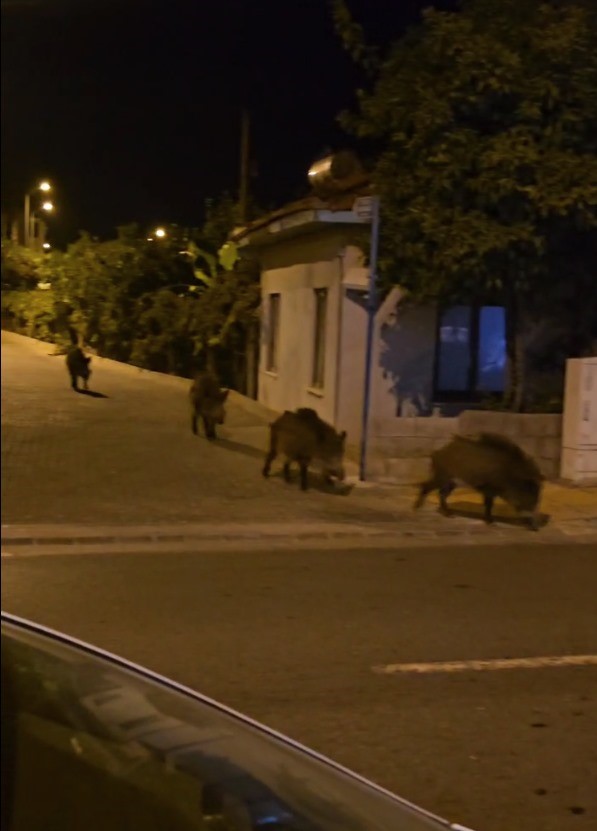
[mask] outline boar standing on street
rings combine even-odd
[[[68,350],[66,358],[66,364],[71,380],[71,385],[73,390],[78,391],[78,379],[81,378],[85,389],[88,390],[88,381],[91,374],[90,366],[91,358],[85,355],[80,347],[75,346]]]
[[[222,425],[225,420],[225,404],[230,390],[222,390],[215,376],[208,372],[203,372],[196,375],[190,390],[191,418],[192,433],[197,435],[198,431],[197,427],[198,419],[202,420],[206,437],[211,440],[216,439],[216,425]]]
[[[302,491],[308,488],[308,467],[313,462],[319,463],[326,483],[336,479],[343,481],[345,477],[343,462],[345,447],[346,432],[338,433],[332,426],[321,420],[314,410],[302,407],[295,412],[286,411],[270,425],[270,448],[265,460],[263,471],[265,478],[269,475],[272,462],[280,452],[286,459],[283,469],[285,481],[290,482],[290,466],[292,462],[298,463],[300,470],[300,484]]]
[[[527,522],[534,531],[539,529],[537,510],[544,478],[535,461],[513,442],[501,435],[482,433],[474,439],[457,436],[448,444],[432,454],[432,477],[421,485],[419,495],[414,507],[421,508],[429,492],[438,489],[440,498],[440,511],[446,515],[450,514],[447,498],[459,482],[480,492],[484,499],[484,517],[487,524],[493,521],[492,510],[495,497],[499,497],[512,506]]]

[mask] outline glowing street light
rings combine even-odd
[[[156,229],[154,233],[156,237],[161,239],[166,237],[166,232],[164,228],[160,227],[156,228]]]
[[[39,186],[39,190],[40,190],[44,192],[49,192],[52,188],[51,184],[50,183],[46,181],[42,181]]]
[[[54,210],[54,206],[52,202],[50,201],[44,201],[41,206],[44,211],[49,212],[53,211]]]
[[[51,248],[51,244],[47,242],[44,242],[42,246],[43,249],[47,251],[49,251]]]

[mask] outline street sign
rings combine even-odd
[[[365,197],[360,197],[356,199],[353,205],[353,211],[361,221],[371,221],[373,216],[374,204],[376,197],[372,196]]]

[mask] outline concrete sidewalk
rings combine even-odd
[[[53,345],[2,332],[2,491],[3,543],[16,543],[16,538],[37,539],[41,534],[53,536],[80,538],[83,529],[98,529],[93,535],[121,539],[126,527],[133,536],[189,536],[213,537],[242,539],[256,534],[294,539],[315,534],[349,542],[351,538],[401,536],[404,540],[464,537],[527,541],[554,536],[597,541],[597,488],[569,488],[549,482],[546,487],[541,509],[552,518],[538,535],[516,525],[509,509],[499,504],[496,514],[507,520],[487,529],[481,520],[480,496],[464,491],[455,492],[452,503],[459,515],[447,520],[436,512],[433,498],[418,514],[413,514],[414,487],[357,482],[356,466],[349,463],[350,487],[343,491],[326,490],[314,476],[312,489],[302,494],[296,482],[288,486],[278,474],[265,481],[260,471],[268,436],[267,424],[275,414],[234,392],[230,397],[229,418],[216,443],[191,435],[187,401],[189,381],[94,357],[91,388],[107,396],[101,399],[72,393],[69,386],[63,357],[53,357]]]

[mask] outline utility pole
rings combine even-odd
[[[239,220],[242,225],[246,225],[249,220],[249,193],[250,171],[250,120],[248,110],[243,107],[241,121],[239,201]],[[248,398],[257,399],[257,379],[258,357],[259,331],[258,326],[253,322],[249,322],[246,332],[245,391]]]
[[[23,229],[23,243],[25,247],[29,247],[30,237],[30,224],[31,220],[30,201],[30,193],[26,192],[24,199],[24,206]]]
[[[245,224],[248,220],[249,186],[250,168],[250,121],[248,111],[243,108],[241,120],[240,164],[239,202],[240,218],[241,223]]]

